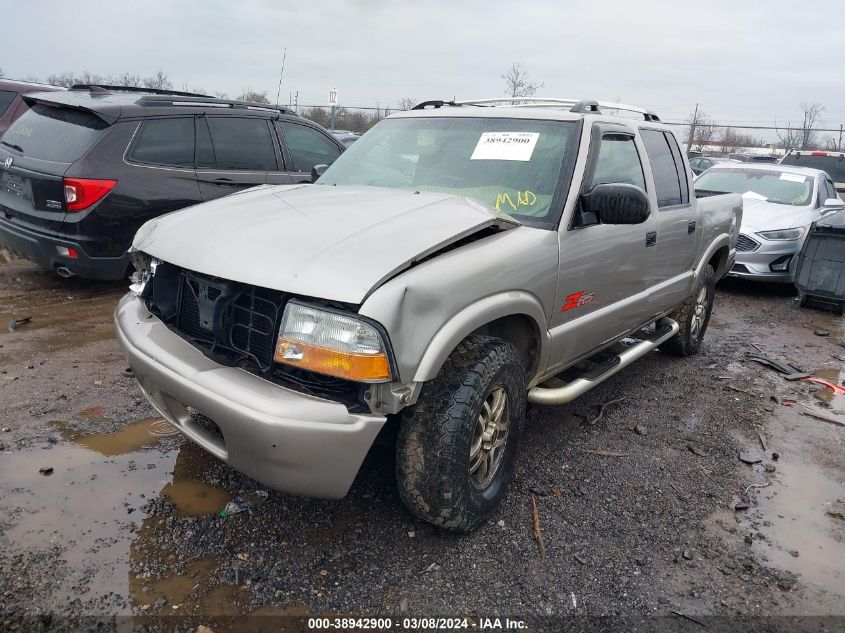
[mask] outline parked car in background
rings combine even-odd
[[[750,154],[746,153],[729,153],[726,158],[736,162],[748,162],[771,163],[773,164],[778,162],[778,158],[773,155]]]
[[[28,107],[22,96],[29,93],[36,92],[65,90],[65,88],[45,84],[5,79],[0,79],[0,137],[6,131],[13,121],[20,117],[23,113],[27,111]]]
[[[132,246],[135,283],[115,311],[116,332],[143,393],[160,414],[200,447],[264,484],[295,494],[334,498],[345,496],[374,440],[390,417],[399,425],[395,468],[400,497],[416,516],[446,530],[464,533],[480,526],[501,501],[513,470],[527,403],[566,404],[658,347],[667,353],[686,357],[699,351],[713,305],[716,282],[731,266],[743,204],[739,194],[696,199],[688,166],[672,129],[644,108],[587,101],[520,99],[536,107],[511,107],[511,98],[457,104],[431,101],[391,116],[371,129],[311,185],[258,188],[154,220],[141,227]],[[605,115],[600,108],[634,111],[640,120]],[[641,340],[628,347],[621,340],[633,336]]]
[[[729,159],[721,157],[702,156],[691,158],[689,161],[690,167],[694,174],[698,175],[705,171],[716,164],[729,161]]]
[[[0,243],[24,258],[66,276],[76,275],[98,279],[117,279],[128,275],[129,259],[126,252],[137,229],[150,218],[258,185],[309,182],[313,165],[332,163],[346,147],[321,127],[282,107],[221,99],[186,93],[80,86],[67,91],[31,93],[23,97],[29,108],[0,139]]]
[[[339,135],[335,134],[335,138],[348,147],[358,140],[362,136],[359,134],[350,133],[352,134]]]
[[[845,152],[829,151],[820,151],[790,150],[781,160],[779,164],[801,166],[825,171],[833,181],[837,192],[840,196],[845,195]]]
[[[723,193],[737,193],[743,196],[743,222],[737,242],[737,258],[729,274],[733,276],[761,281],[794,283],[797,258],[811,224],[825,212],[844,206],[837,196],[831,178],[821,170],[781,165],[727,163],[717,164],[698,178],[695,183],[696,192],[700,195]]]

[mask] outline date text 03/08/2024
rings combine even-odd
[[[473,619],[463,618],[408,617],[395,621],[389,618],[309,618],[307,622],[308,628],[314,630],[387,630],[395,628],[406,630],[439,630],[462,629],[495,630],[528,630],[528,625],[524,620],[498,617]]]

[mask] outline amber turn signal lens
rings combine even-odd
[[[352,381],[367,382],[380,382],[390,379],[390,370],[388,358],[384,353],[369,354],[345,352],[279,337],[274,358],[276,362]]]

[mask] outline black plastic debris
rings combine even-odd
[[[754,464],[759,463],[763,461],[763,456],[761,452],[754,449],[744,450],[739,453],[739,460],[747,464]]]
[[[798,258],[795,283],[799,291],[801,307],[815,306],[827,308],[839,315],[845,314],[845,208],[825,216],[813,224]]]
[[[11,319],[8,324],[8,331],[13,332],[21,325],[28,323],[32,321],[32,315],[27,316],[19,319]]]

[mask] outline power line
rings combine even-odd
[[[754,129],[763,130],[786,131],[804,131],[804,127],[784,126],[769,126],[747,125],[723,124],[716,122],[706,123],[706,127],[711,127],[735,129]],[[839,132],[841,128],[812,128],[812,132]],[[667,125],[684,126],[689,126],[690,122],[674,121],[661,121]],[[705,127],[705,124],[699,124],[700,127]]]

